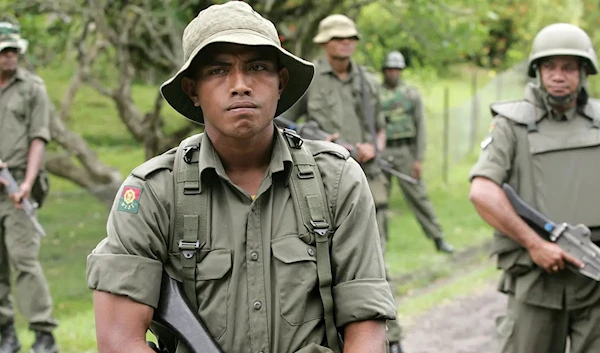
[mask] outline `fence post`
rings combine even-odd
[[[479,100],[477,90],[477,72],[472,73],[472,83],[471,87],[472,93],[472,100],[471,123],[471,129],[469,149],[468,151],[472,151],[475,146],[477,142],[478,122],[478,116]]]
[[[448,164],[449,156],[449,103],[449,89],[446,85],[444,88],[444,105],[443,120],[444,118],[443,127],[443,180],[444,184],[447,185],[448,183],[448,178],[449,168]]]

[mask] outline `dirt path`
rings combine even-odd
[[[403,347],[406,353],[493,353],[497,352],[495,337],[495,318],[505,312],[506,298],[495,290],[495,283],[491,283],[483,290],[473,295],[458,298],[449,303],[437,307],[413,319],[403,327],[404,331]]]

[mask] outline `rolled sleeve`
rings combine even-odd
[[[89,288],[96,290],[108,292],[113,294],[127,296],[133,300],[156,308],[160,295],[160,280],[162,277],[162,262],[134,255],[104,254],[96,254],[92,253],[88,256],[87,275],[87,284]]]
[[[128,296],[133,300],[156,308],[159,297],[163,266],[168,257],[168,237],[172,202],[165,196],[173,194],[171,173],[166,171],[157,173],[148,182],[130,175],[122,185],[114,201],[107,223],[107,237],[103,239],[87,258],[87,284],[90,289],[109,292],[113,294]],[[126,187],[141,191],[136,197],[137,207],[121,198]]]
[[[53,110],[45,86],[41,83],[35,85],[32,101],[31,113],[30,117],[31,121],[28,128],[28,136],[29,140],[40,139],[46,142],[50,142],[50,118]]]
[[[334,296],[339,326],[355,321],[384,318],[394,318],[397,310],[390,287],[386,279],[385,269],[375,214],[375,205],[364,173],[356,161],[348,158],[340,175],[334,218],[335,230],[332,240],[332,265],[334,273]]]
[[[490,133],[481,143],[481,152],[478,161],[471,170],[469,176],[469,181],[471,181],[476,177],[483,177],[491,180],[499,185],[506,181],[511,170],[515,153],[516,137],[510,123],[506,118],[498,117],[493,120]]]
[[[336,324],[341,327],[353,322],[377,319],[390,320],[396,318],[396,305],[388,282],[384,279],[360,279],[339,284],[333,288],[333,295],[336,306],[336,315],[335,313]]]

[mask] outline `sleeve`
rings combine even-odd
[[[471,170],[469,176],[470,181],[476,177],[484,177],[493,181],[499,185],[506,181],[511,170],[515,153],[517,140],[511,124],[506,118],[501,117],[497,117],[493,119],[488,136],[481,142],[481,152],[478,161]]]
[[[397,310],[396,305],[390,286],[386,279],[386,272],[379,237],[375,213],[375,205],[365,175],[358,163],[353,159],[349,158],[345,163],[337,180],[338,186],[334,207],[334,234],[332,238],[332,267],[334,275],[333,295],[336,306],[336,324],[341,327],[352,322],[375,319],[395,319]]]
[[[381,105],[381,86],[377,80],[377,79],[370,75],[368,76],[371,77],[371,83],[374,88],[374,99],[375,103],[373,109],[373,115],[375,118],[375,123],[377,132],[382,131],[380,130],[385,130],[386,126],[385,114],[382,110]]]
[[[422,98],[419,92],[415,90],[415,96],[414,100],[415,106],[414,115],[416,130],[417,130],[416,139],[415,143],[416,147],[415,159],[419,161],[423,161],[425,156],[426,148],[426,131],[425,110]]]
[[[30,141],[37,139],[41,139],[46,142],[50,142],[50,119],[53,109],[45,87],[43,83],[34,83],[31,105],[29,109],[30,115],[30,123],[28,129],[28,137]]]
[[[87,285],[91,289],[127,296],[135,301],[154,307],[158,305],[163,266],[168,256],[168,239],[171,209],[171,203],[165,201],[165,195],[173,195],[171,171],[160,171],[148,181],[131,176],[126,179],[115,198],[107,223],[107,237],[103,239],[87,258]]]

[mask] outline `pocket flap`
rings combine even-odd
[[[211,250],[197,265],[197,280],[213,280],[222,278],[231,269],[232,261],[231,250],[226,249]]]
[[[316,247],[307,244],[296,235],[290,235],[272,240],[272,246],[273,256],[277,259],[286,264],[303,261],[316,261]]]

